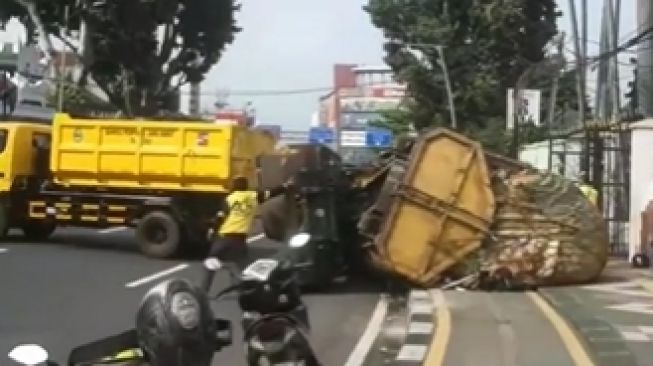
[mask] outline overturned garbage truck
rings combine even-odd
[[[296,174],[301,200],[281,198],[263,209],[262,216],[267,235],[281,240],[293,231],[304,230],[312,232],[315,243],[307,248],[305,278],[310,282],[326,282],[345,271],[372,269],[401,278],[417,286],[434,287],[451,280],[465,279],[468,287],[480,286],[483,278],[508,278],[526,284],[538,286],[584,283],[597,279],[606,264],[608,253],[608,237],[605,223],[600,213],[572,182],[562,177],[537,170],[525,164],[485,152],[478,143],[446,129],[437,129],[422,136],[412,144],[380,157],[376,165],[365,169],[347,169],[342,166],[337,155],[326,148],[306,145],[294,147],[268,164],[279,164],[280,169],[262,169],[282,175]]]

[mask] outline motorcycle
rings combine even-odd
[[[77,347],[71,351],[67,362],[67,366],[116,365],[144,365],[209,366],[214,353],[230,345],[232,340],[231,323],[227,320],[214,318],[206,294],[198,287],[183,279],[171,279],[154,286],[143,298],[136,317],[136,328]],[[42,346],[34,344],[23,344],[12,349],[8,355],[10,359],[19,364],[29,366],[43,365],[48,366],[57,366],[57,363],[49,359],[48,353]]]
[[[240,273],[231,273],[238,279],[236,284],[226,287],[212,298],[218,300],[228,294],[236,293],[242,316],[241,324],[244,331],[244,346],[248,366],[316,366],[320,365],[310,344],[308,334],[310,326],[306,307],[302,300],[296,275],[297,266],[291,258],[294,250],[305,246],[310,240],[310,234],[300,233],[289,239],[289,250],[284,250],[275,258],[258,259]],[[203,262],[209,274],[204,282],[203,287],[208,292],[217,271],[226,267],[218,259],[209,258]]]

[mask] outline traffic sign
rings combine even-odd
[[[368,130],[366,134],[366,146],[371,147],[390,147],[392,144],[392,132],[388,130],[382,129],[377,129],[373,130]]]
[[[340,146],[345,147],[366,147],[366,130],[342,130],[340,134]]]
[[[330,128],[318,127],[314,127],[309,130],[309,143],[328,144],[333,143],[335,135],[334,130]]]

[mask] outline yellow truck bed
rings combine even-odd
[[[375,208],[383,217],[380,229],[373,238],[373,259],[379,267],[423,286],[430,286],[440,279],[441,273],[478,248],[490,229],[495,209],[495,201],[483,152],[479,144],[451,131],[438,129],[423,137],[413,150],[408,166],[393,168],[379,202],[388,202]]]
[[[388,172],[376,201],[365,213],[359,224],[359,230],[369,241],[372,260],[376,267],[423,287],[438,286],[444,277],[486,273],[527,284],[539,286],[580,284],[597,280],[607,262],[609,239],[605,221],[600,212],[582,193],[574,183],[562,177],[483,152],[480,144],[452,131],[438,129],[420,137],[409,158],[395,160],[389,164]]]
[[[213,124],[204,122],[101,119],[73,119],[66,114],[57,114],[53,123],[51,153],[51,171],[56,182],[61,185],[126,189],[167,190],[209,192],[220,192],[228,189],[230,180],[239,175],[249,177],[252,184],[256,183],[256,157],[274,150],[274,140],[260,132],[251,131],[238,126]]]

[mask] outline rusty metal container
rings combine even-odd
[[[495,208],[495,203],[484,154],[479,144],[459,134],[443,129],[438,129],[424,135],[413,149],[410,158],[404,163],[396,161],[374,206],[367,214],[368,224],[363,224],[360,231],[370,238],[373,245],[372,258],[376,266],[422,286],[430,286],[436,283],[443,272],[480,247],[490,228]],[[369,220],[370,215],[376,216],[377,225],[371,225],[375,220]]]

